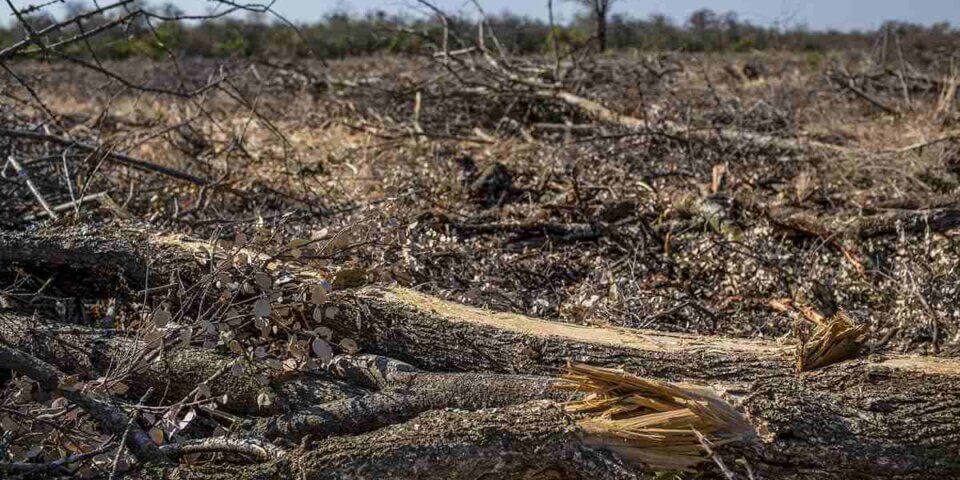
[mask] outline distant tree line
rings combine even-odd
[[[261,57],[284,58],[309,57],[335,58],[382,53],[416,53],[440,43],[444,27],[434,18],[417,18],[374,12],[359,16],[334,13],[314,23],[299,25],[295,28],[262,14],[249,14],[241,18],[227,17],[200,22],[178,19],[184,14],[172,5],[156,7],[157,17],[150,19],[139,18],[122,28],[110,29],[90,40],[72,45],[68,54],[118,59],[134,56],[162,57],[171,52],[185,56],[214,57]],[[929,26],[890,21],[875,31],[815,31],[802,27],[784,29],[753,24],[732,13],[719,13],[703,8],[681,23],[660,14],[641,19],[621,14],[609,15],[602,34],[607,48],[649,51],[679,51],[696,52],[764,50],[815,51],[874,47],[880,42],[895,42],[904,50],[956,51],[960,43],[960,30],[945,22]],[[549,24],[543,20],[509,14],[487,16],[488,31],[495,34],[504,48],[518,55],[551,51],[551,41],[557,41],[565,49],[585,47],[597,41],[596,15],[588,11],[567,24],[555,26],[553,36]],[[476,34],[476,22],[469,18],[450,18],[447,25],[451,49],[470,46]],[[14,22],[0,29],[0,48],[25,37],[25,28]],[[26,17],[35,31],[55,23],[56,19],[41,10]],[[89,31],[114,19],[101,15],[85,19],[83,28]],[[72,24],[63,28],[61,34],[66,39],[80,31]],[[46,54],[38,49],[32,55]]]

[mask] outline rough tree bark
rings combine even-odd
[[[298,442],[304,437],[323,438],[334,435],[357,434],[371,431],[381,427],[404,422],[424,412],[432,410],[450,408],[469,410],[504,407],[542,399],[563,400],[570,395],[550,389],[555,380],[549,377],[479,373],[434,373],[418,371],[411,367],[402,371],[394,371],[382,376],[377,387],[383,390],[370,395],[349,398],[312,407],[304,410],[263,419],[257,425],[256,432],[269,439]],[[365,372],[385,371],[375,368],[364,368]],[[350,359],[353,364],[357,359]]]
[[[124,443],[139,461],[160,464],[170,463],[166,457],[143,430],[129,422],[128,416],[107,397],[61,388],[66,375],[53,366],[15,348],[0,343],[0,365],[18,372],[32,379],[48,391],[58,392],[88,413],[104,431],[123,438]]]
[[[318,444],[294,463],[294,467],[308,479],[372,478],[402,479],[555,478],[632,479],[637,477],[608,454],[594,450],[584,445],[579,428],[551,402],[534,402],[502,409],[473,412],[433,411],[419,416],[414,421],[385,428],[363,435],[331,438]]]

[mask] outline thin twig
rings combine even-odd
[[[56,212],[52,209],[39,190],[30,177],[26,169],[16,160],[14,156],[10,155],[8,158],[8,162],[14,169],[20,178],[24,181],[31,192],[48,216],[55,220],[60,219]]]

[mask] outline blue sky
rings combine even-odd
[[[722,0],[718,1],[694,0],[618,0],[613,11],[643,18],[653,13],[661,13],[678,20],[684,19],[697,9],[707,7],[717,11],[734,11],[742,18],[758,24],[795,26],[802,23],[814,29],[872,29],[888,19],[928,24],[946,20],[955,26],[960,25],[960,0]],[[381,9],[390,12],[417,12],[415,0],[276,0],[275,9],[293,21],[311,21],[333,11],[359,13],[374,9]],[[496,13],[508,10],[515,13],[537,17],[546,17],[546,0],[478,0],[488,13]],[[450,12],[475,12],[469,0],[434,0],[435,4]],[[213,4],[208,0],[174,0],[170,2],[189,12],[203,13]],[[577,7],[568,0],[555,0],[558,22],[570,19]],[[46,0],[13,0],[14,4],[20,7],[44,2]],[[0,17],[9,22],[11,14],[4,1],[0,6]]]

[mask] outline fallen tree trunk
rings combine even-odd
[[[286,453],[281,460],[236,471],[227,466],[184,465],[174,470],[152,471],[151,478],[178,479],[289,478],[314,480],[356,478],[436,480],[494,478],[533,480],[589,479],[635,480],[640,477],[609,452],[588,446],[588,435],[553,402],[530,402],[510,407],[469,412],[445,410],[427,412],[409,421],[360,435],[329,438]],[[226,449],[244,451],[265,458],[272,452],[259,452],[257,444],[237,440]],[[224,448],[217,442],[209,442],[212,449]]]
[[[364,435],[332,438],[319,443],[293,463],[294,470],[304,478],[313,480],[351,478],[418,479],[536,478],[633,479],[638,477],[606,453],[585,446],[582,431],[553,403],[534,402],[507,408],[473,412],[435,411],[424,414],[409,422],[381,429]]]
[[[257,424],[256,433],[267,438],[296,442],[309,435],[313,438],[323,438],[335,435],[349,435],[368,432],[381,427],[404,422],[426,411],[449,408],[472,410],[510,406],[536,400],[549,399],[561,401],[569,395],[550,389],[556,381],[549,377],[476,373],[433,373],[404,369],[404,371],[388,370],[378,383],[382,391],[366,396],[360,396],[327,403],[303,410],[264,419]],[[356,363],[365,359],[337,357],[345,363]],[[373,365],[364,372],[383,372]]]
[[[740,129],[725,128],[696,130],[683,126],[671,121],[663,121],[660,126],[666,133],[683,137],[691,137],[703,139],[708,139],[714,135],[725,140],[736,143],[744,143],[763,147],[767,146],[787,150],[795,150],[816,149],[841,153],[850,151],[844,147],[811,140],[796,140],[772,136]],[[650,123],[643,119],[616,112],[593,100],[568,92],[560,90],[543,90],[537,92],[537,96],[559,100],[601,121],[631,129],[644,129],[651,128]]]
[[[429,370],[553,374],[569,360],[626,369],[643,376],[672,381],[693,380],[724,390],[747,412],[764,441],[757,458],[759,471],[780,478],[923,478],[960,475],[960,462],[956,461],[960,437],[960,362],[908,356],[848,361],[805,374],[797,374],[792,350],[770,343],[688,335],[577,326],[503,313],[494,313],[450,303],[401,288],[367,288],[354,293],[345,292],[333,298],[341,313],[326,322],[337,334],[357,341],[365,350],[393,357]]]
[[[102,286],[108,281],[115,283],[118,275],[122,275],[138,288],[144,284],[148,274],[142,250],[132,243],[120,238],[107,238],[94,234],[94,228],[77,228],[69,235],[58,233],[44,234],[36,232],[20,232],[0,230],[0,266],[28,265],[36,271],[67,277],[83,278],[85,283],[93,281],[88,287],[95,288]],[[72,275],[83,271],[83,275]]]
[[[941,232],[960,227],[960,210],[948,208],[923,211],[917,211],[899,212],[894,214],[878,215],[859,218],[851,228],[860,239],[867,239],[884,235],[894,234],[901,230],[909,233],[922,232],[928,230],[934,232]]]
[[[173,245],[173,241],[164,241],[165,237],[149,234],[142,229],[112,226],[108,229],[85,226],[33,231],[16,231],[0,230],[0,267],[28,266],[33,273],[57,279],[60,286],[70,293],[81,294],[92,292],[112,292],[116,294],[119,284],[138,289],[154,285],[156,278],[184,268],[195,268],[195,262],[184,262],[194,253]]]

